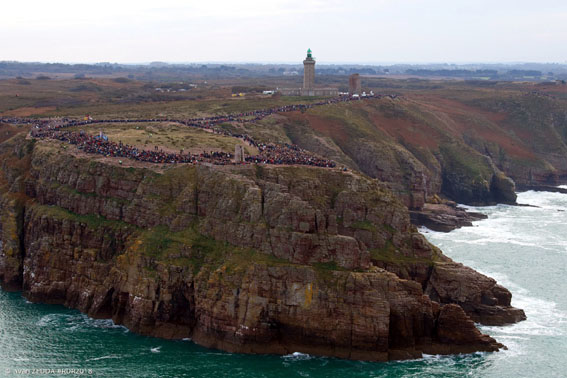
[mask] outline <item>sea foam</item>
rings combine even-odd
[[[309,360],[313,358],[311,355],[303,353],[298,352],[294,352],[292,353],[281,357],[287,360],[297,361],[308,360]]]

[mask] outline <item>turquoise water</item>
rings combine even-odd
[[[526,192],[519,195],[519,202],[540,206],[539,208],[500,206],[474,209],[489,214],[489,219],[475,223],[474,227],[465,228],[446,234],[423,230],[430,241],[439,246],[449,256],[495,278],[513,292],[513,305],[525,309],[528,321],[505,327],[482,327],[482,330],[508,346],[508,351],[446,357],[432,356],[413,361],[382,363],[371,363],[315,357],[299,354],[284,356],[261,356],[233,354],[202,348],[189,341],[169,341],[136,335],[108,320],[92,320],[76,311],[57,306],[28,303],[19,293],[0,292],[0,376],[18,376],[21,371],[47,376],[60,376],[69,370],[58,373],[58,369],[78,369],[86,375],[117,377],[421,377],[567,377],[567,194]],[[51,369],[45,371],[31,369]]]

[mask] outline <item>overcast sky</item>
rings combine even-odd
[[[405,62],[411,63],[444,62],[552,62],[565,63],[567,59],[567,1],[541,0],[536,1],[516,0],[261,0],[139,0],[135,1],[107,0],[86,1],[76,0],[5,0],[0,7],[0,60],[67,62],[108,62],[131,63],[156,61],[177,62],[301,62],[309,46],[319,63],[382,63]]]

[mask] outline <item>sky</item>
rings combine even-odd
[[[134,1],[112,0],[83,1],[77,0],[4,0],[0,8],[0,60],[87,63],[101,62],[142,63],[157,61],[177,63],[208,62],[300,63],[309,47],[319,63],[456,63],[567,62],[567,0],[349,0],[140,0]]]

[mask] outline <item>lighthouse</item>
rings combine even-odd
[[[307,51],[307,58],[303,61],[304,67],[304,73],[303,90],[314,90],[315,68],[315,61],[312,56],[312,52],[310,48]]]
[[[307,57],[303,60],[304,68],[303,86],[300,88],[278,88],[277,91],[283,95],[292,96],[315,96],[330,97],[339,96],[338,88],[315,88],[315,59],[313,58],[311,49],[307,49]]]

